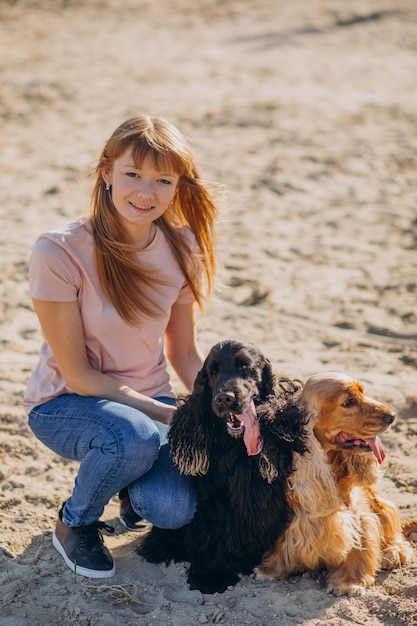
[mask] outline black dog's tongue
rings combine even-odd
[[[244,424],[244,434],[243,436],[248,456],[258,455],[262,451],[263,443],[260,433],[256,413],[256,409],[253,400],[251,400],[250,404],[242,414],[237,416]]]

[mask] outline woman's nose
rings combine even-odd
[[[153,193],[152,185],[150,181],[148,181],[141,179],[143,180],[140,180],[137,187],[136,194],[138,197],[147,198],[152,197]]]

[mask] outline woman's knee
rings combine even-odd
[[[145,503],[145,507],[142,510],[142,516],[156,526],[160,528],[175,529],[179,528],[191,522],[194,516],[196,508],[196,498],[193,490],[190,485],[184,485],[180,495],[176,489],[177,498],[165,498],[165,500],[159,501],[156,498]]]
[[[163,445],[160,450],[158,457],[151,469],[144,475],[129,486],[130,495],[133,507],[137,513],[157,527],[174,529],[183,526],[191,521],[195,513],[197,502],[196,490],[193,479],[187,476],[181,475],[178,469],[172,462],[169,456],[168,445]]]
[[[141,424],[127,423],[119,425],[122,434],[121,439],[121,445],[125,448],[127,453],[134,456],[141,452],[149,452],[155,461],[161,444],[161,440],[159,432],[154,423],[148,418],[146,418],[147,422],[145,425]]]

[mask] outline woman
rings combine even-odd
[[[216,203],[201,178],[190,149],[181,133],[165,119],[142,115],[122,123],[107,141],[97,165],[89,215],[61,228],[42,234],[35,244],[30,261],[29,281],[31,294],[44,338],[37,367],[30,378],[24,401],[31,429],[46,446],[65,458],[81,461],[72,493],[59,512],[53,543],[69,567],[81,575],[100,578],[115,575],[115,566],[109,550],[104,546],[101,529],[111,530],[99,519],[110,498],[118,492],[121,503],[120,520],[130,529],[135,530],[143,517],[160,527],[178,528],[192,519],[197,501],[188,479],[180,474],[169,458],[166,434],[176,404],[167,369],[168,359],[188,392],[204,360],[196,341],[195,304],[201,308],[212,290],[215,270],[215,224],[218,214]]]

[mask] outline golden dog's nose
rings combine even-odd
[[[382,418],[383,422],[389,425],[393,423],[396,417],[396,413],[392,411],[391,412],[385,413],[383,414]]]

